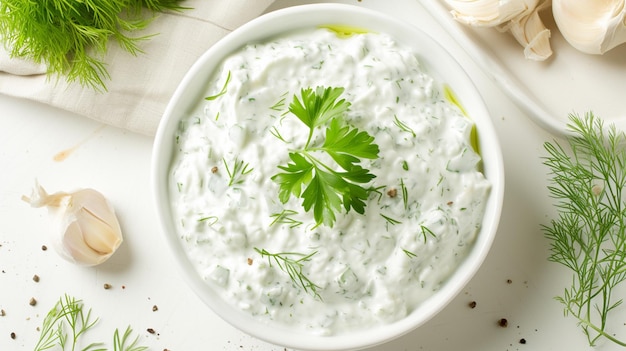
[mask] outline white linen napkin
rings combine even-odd
[[[63,77],[57,80],[55,76],[48,78],[45,73],[45,66],[37,65],[27,61],[10,58],[0,44],[0,93],[33,100],[80,114],[100,122],[150,136],[155,134],[159,121],[172,94],[190,67],[211,45],[239,26],[263,13],[274,0],[185,0],[181,5],[192,8],[183,11],[162,13],[146,29],[146,33],[159,33],[139,45],[144,52],[134,56],[121,49],[115,42],[111,42],[105,60],[111,79],[105,81],[108,92],[98,92],[77,83],[67,84]]]

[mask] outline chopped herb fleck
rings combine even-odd
[[[396,116],[394,114],[394,124],[399,127],[402,131],[409,133],[414,137],[416,137],[416,134],[413,129],[410,128],[407,124],[402,121]]]
[[[205,100],[210,101],[215,100],[226,93],[227,91],[227,87],[230,81],[231,77],[231,73],[232,72],[228,71],[226,79],[222,88],[220,92],[215,95],[205,97]]]

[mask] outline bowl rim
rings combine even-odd
[[[500,218],[504,191],[504,167],[498,139],[483,98],[474,83],[453,55],[420,28],[382,13],[354,5],[325,3],[293,6],[267,13],[241,26],[210,47],[190,68],[176,89],[164,112],[155,136],[151,161],[151,175],[152,191],[162,234],[186,282],[201,300],[225,321],[244,332],[257,338],[274,344],[301,350],[352,350],[379,345],[401,336],[424,324],[437,314],[455,298],[477,272],[487,255],[495,237]],[[476,122],[479,135],[479,144],[485,165],[485,174],[491,182],[491,189],[481,229],[471,251],[439,291],[403,319],[371,329],[330,336],[303,334],[261,322],[217,299],[218,295],[202,282],[183,250],[171,219],[167,181],[174,147],[173,136],[179,121],[190,109],[190,104],[199,101],[200,88],[195,95],[189,93],[189,89],[199,86],[202,72],[213,72],[217,66],[226,56],[249,42],[262,40],[287,30],[325,25],[338,24],[364,28],[374,32],[386,32],[401,42],[412,46],[416,43],[428,48],[429,52],[436,60],[424,55],[421,61],[440,67],[446,67],[447,75],[455,79],[450,84],[468,113],[477,117]],[[434,70],[430,74],[441,82],[440,71]]]

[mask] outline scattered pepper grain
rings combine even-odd
[[[31,299],[29,301],[29,305],[34,306],[37,304],[37,300],[33,297],[31,297]]]
[[[112,288],[112,285],[108,283],[104,283],[103,288],[107,290]]]
[[[40,277],[36,274],[35,274],[32,279],[33,279],[34,282],[38,282],[40,281]]]
[[[387,195],[392,198],[393,198],[397,196],[397,189],[393,188],[387,191]]]
[[[42,251],[46,251],[47,250],[47,246],[46,245],[42,245],[41,247]]]
[[[500,318],[502,319],[498,320],[498,325],[501,327],[506,328],[508,325],[508,320],[505,318]]]
[[[11,339],[16,339],[16,333],[15,332],[11,332],[10,335]]]
[[[519,340],[519,343],[522,344],[526,344],[526,340],[527,339],[523,338]]]
[[[475,301],[471,301],[468,305],[469,307],[473,309],[474,308],[477,306],[477,302]]]
[[[153,305],[152,310],[154,312],[158,311],[158,306],[157,305]]]

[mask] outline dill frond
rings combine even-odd
[[[551,183],[548,187],[551,197],[557,201],[558,217],[542,228],[551,245],[549,260],[567,267],[572,272],[572,286],[564,289],[563,295],[555,298],[564,305],[565,314],[576,318],[591,347],[602,337],[622,346],[626,343],[617,339],[613,332],[609,332],[609,314],[623,303],[622,298],[615,293],[615,288],[626,280],[626,201],[623,192],[626,186],[626,136],[613,126],[605,128],[601,119],[595,117],[591,112],[583,118],[571,114],[569,127],[573,134],[568,139],[570,150],[566,149],[557,143],[545,143],[545,149],[549,154],[544,160],[544,164],[550,168]]]
[[[59,78],[63,75],[68,82],[75,82],[98,91],[106,91],[105,81],[110,79],[104,59],[112,39],[133,56],[141,52],[139,42],[149,39],[152,35],[132,36],[132,32],[146,28],[152,19],[138,9],[145,7],[154,11],[162,11],[166,9],[181,10],[177,3],[183,0],[52,0],[40,1],[2,0],[0,4],[0,38],[12,56],[27,59],[39,64],[44,63],[48,68],[48,77],[55,75]]]

